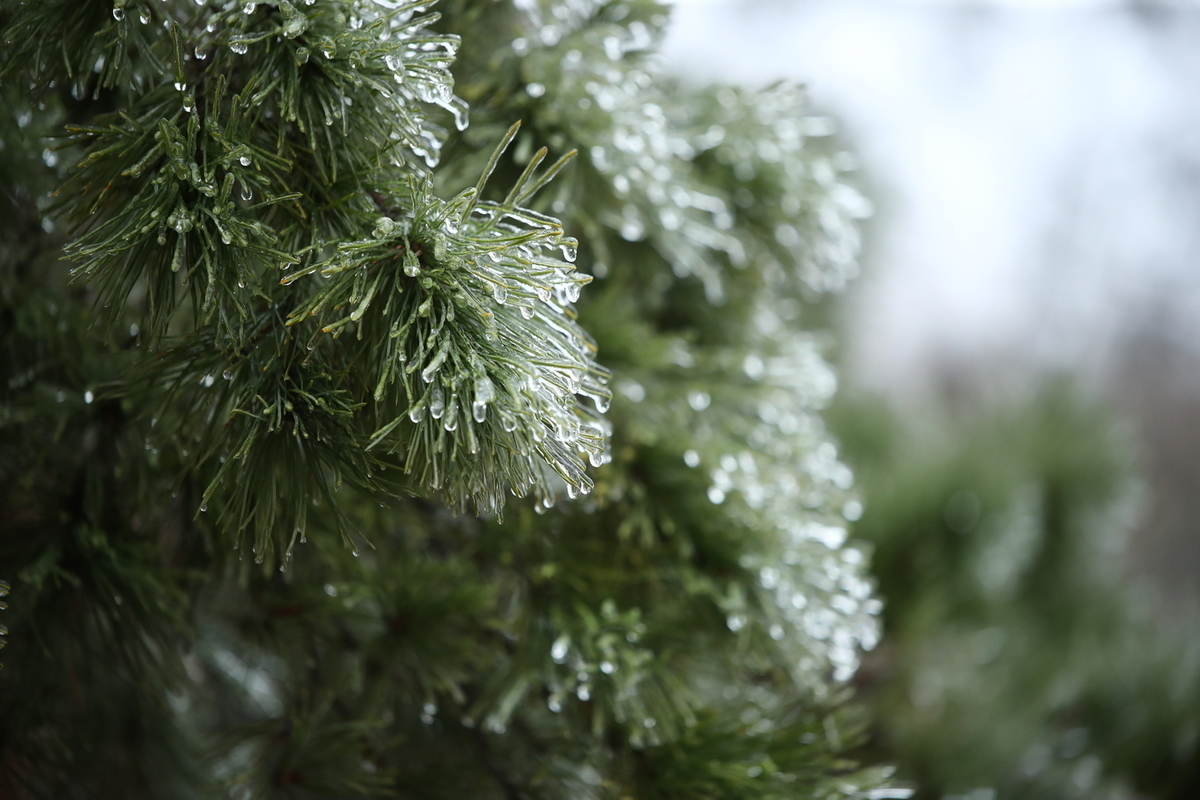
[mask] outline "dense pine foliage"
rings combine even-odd
[[[860,768],[846,758],[862,726],[845,690],[862,650],[875,645],[880,605],[844,523],[862,508],[819,414],[836,387],[819,335],[805,332],[812,304],[853,277],[864,200],[844,179],[851,166],[796,87],[684,89],[660,76],[653,55],[668,13],[652,0],[386,2],[378,0],[8,0],[0,5],[0,569],[8,590],[0,697],[0,795],[7,797],[892,798],[885,768]]]

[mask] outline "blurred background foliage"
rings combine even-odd
[[[916,782],[918,798],[989,800],[1193,798],[1200,794],[1200,646],[1159,612],[1152,593],[1130,578],[1124,555],[1131,535],[1146,516],[1149,493],[1132,458],[1133,442],[1116,411],[1068,376],[1050,377],[1027,395],[1003,400],[965,391],[945,392],[937,407],[903,410],[876,396],[844,391],[828,417],[858,478],[866,509],[854,532],[874,547],[872,569],[885,602],[883,643],[866,661],[855,681],[874,713],[872,749],[899,763],[901,776]]]

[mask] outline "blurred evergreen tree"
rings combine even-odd
[[[883,639],[856,679],[875,711],[870,753],[899,764],[899,775],[917,784],[916,797],[952,800],[1134,800],[1139,797],[1184,800],[1200,796],[1200,647],[1154,617],[1150,601],[1121,573],[1119,556],[1138,514],[1139,500],[1128,457],[1130,446],[1118,433],[1112,413],[1057,378],[1026,400],[990,410],[975,400],[952,403],[935,419],[902,418],[884,403],[863,397],[841,400],[829,414],[867,503],[854,532],[875,545],[872,566],[886,604]]]
[[[6,0],[0,4],[0,568],[8,603],[0,691],[0,797],[893,798],[886,771],[849,762],[861,725],[846,691],[861,649],[873,647],[880,604],[844,523],[852,482],[818,416],[836,386],[818,336],[802,330],[810,302],[852,277],[864,200],[843,178],[848,166],[796,88],[683,90],[655,74],[653,57],[667,14],[652,0],[445,1],[433,13],[424,0]]]

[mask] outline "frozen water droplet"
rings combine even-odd
[[[688,467],[696,467],[700,464],[701,460],[700,456],[697,451],[690,449],[683,454],[683,460]]]
[[[496,395],[496,390],[492,385],[492,381],[485,376],[475,381],[475,400],[472,404],[472,415],[477,423],[485,420],[487,415],[487,404],[492,402],[492,398]]]
[[[440,384],[433,386],[430,394],[429,407],[430,416],[434,419],[440,419],[444,413],[445,407],[444,399]]]
[[[200,383],[206,388],[211,387],[214,383],[214,376],[211,374],[206,374],[200,379]]]
[[[550,651],[552,659],[557,663],[561,664],[565,662],[569,649],[569,639],[565,634],[556,639],[552,646]]]
[[[747,620],[745,616],[739,614],[735,614],[727,617],[726,623],[728,628],[733,632],[737,632],[741,630],[745,627]]]
[[[625,380],[619,386],[621,392],[627,396],[632,402],[639,403],[645,399],[646,395],[645,389],[639,382],[632,380]]]
[[[250,157],[245,154],[238,159],[241,166],[246,167],[251,166],[252,161]]]
[[[590,700],[590,688],[585,684],[581,684],[576,689],[576,696],[582,701],[586,701]]]
[[[449,104],[449,108],[454,118],[456,130],[463,131],[469,126],[469,110],[467,104],[459,98],[453,97]]]
[[[395,221],[388,217],[382,216],[377,219],[373,231],[373,235],[377,238],[384,238],[391,235],[395,227]]]
[[[83,396],[85,404],[89,404],[93,403],[94,399],[94,393],[90,390],[86,390]]]
[[[431,383],[447,357],[449,350],[449,342],[445,341],[440,349],[421,372],[422,380],[426,383]]]
[[[232,380],[234,373],[232,368],[227,368],[223,371],[222,376],[223,378],[228,381]]]
[[[601,661],[600,668],[601,672],[607,675],[613,674],[616,670],[616,666],[610,661]]]
[[[248,2],[243,7],[243,12],[247,15],[253,14],[256,9],[257,3],[255,2]]]
[[[285,38],[293,39],[300,35],[308,28],[309,24],[308,20],[304,15],[292,12],[294,15],[290,16],[284,24],[282,29],[282,33]]]
[[[622,224],[619,231],[621,236],[628,241],[637,241],[643,238],[645,231],[644,227],[639,220],[632,218],[628,218]]]
[[[494,299],[497,303],[502,305],[506,303],[508,296],[508,288],[502,284],[497,283],[492,285],[492,294]]]
[[[239,55],[245,55],[248,51],[248,45],[244,42],[235,42],[230,44],[231,51]]]
[[[726,495],[724,491],[715,486],[710,486],[707,492],[708,499],[714,504],[720,504],[724,502]]]
[[[207,500],[203,500],[199,507],[199,511],[203,513],[207,511],[208,505]]]
[[[245,201],[249,201],[253,199],[253,191],[251,187],[247,185],[243,185],[241,193],[241,198]]]
[[[842,514],[845,519],[850,522],[854,522],[860,519],[863,513],[863,506],[861,502],[857,500],[849,500],[843,507]]]
[[[174,84],[174,88],[178,91],[182,92],[187,90],[187,86],[186,83],[176,81]]]
[[[542,97],[546,92],[546,87],[540,83],[534,82],[526,85],[525,89],[527,94],[534,99]]]
[[[125,20],[125,11],[121,8],[112,8],[112,15],[114,20],[121,21]]]
[[[560,248],[562,252],[564,260],[568,262],[575,262],[577,257],[577,250],[576,246],[569,244],[561,244]]]
[[[756,354],[753,353],[746,355],[743,361],[743,369],[747,376],[755,380],[761,378],[765,372],[765,365],[761,357]]]

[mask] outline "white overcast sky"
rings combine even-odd
[[[859,381],[890,389],[921,379],[941,357],[972,359],[977,354],[1012,356],[1033,366],[1060,365],[1097,369],[1114,337],[1153,320],[1182,320],[1172,334],[1189,340],[1199,334],[1200,275],[1200,16],[1194,4],[1134,3],[1075,0],[680,0],[665,50],[670,68],[696,80],[723,78],[754,84],[785,77],[805,81],[816,106],[840,119],[845,140],[860,157],[878,212],[864,278],[856,288],[850,367]]]

